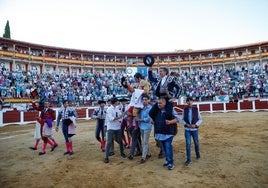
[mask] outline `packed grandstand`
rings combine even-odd
[[[128,76],[133,83],[133,72],[141,72],[146,79],[147,73],[147,68],[143,63],[142,59],[147,53],[124,53],[88,51],[48,46],[13,40],[4,38],[0,38],[0,91],[1,98],[4,104],[24,102],[29,102],[34,99],[48,99],[55,106],[60,105],[63,100],[66,99],[79,106],[91,105],[95,103],[99,100],[107,100],[114,95],[118,95],[123,96],[128,95],[127,91],[120,83],[121,76]],[[159,67],[168,67],[170,72],[177,80],[183,89],[182,96],[192,96],[195,100],[200,101],[214,100],[218,96],[228,96],[233,101],[248,97],[266,97],[268,93],[268,42],[260,42],[260,43],[215,49],[192,51],[186,51],[167,53],[149,53],[155,58],[155,62],[153,66],[153,71],[156,77]],[[152,85],[152,90],[155,91],[155,85]],[[153,91],[151,97],[154,98]]]

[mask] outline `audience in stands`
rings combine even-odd
[[[49,99],[51,104],[58,105],[66,99],[77,105],[89,105],[100,100],[107,100],[114,95],[127,95],[128,91],[120,84],[121,77],[127,73],[123,72],[117,74],[113,73],[101,73],[97,72],[93,74],[88,72],[78,74],[78,73],[69,74],[64,72],[60,73],[52,72],[48,72],[40,74],[34,69],[27,72],[10,71],[4,67],[1,67],[0,74],[0,97],[5,98],[33,98],[36,91],[41,99]],[[256,64],[254,66],[233,68],[228,66],[226,69],[208,69],[195,70],[191,72],[185,71],[180,73],[176,72],[171,73],[183,87],[182,96],[189,96],[201,101],[208,100],[214,100],[214,97],[218,95],[229,95],[231,99],[237,99],[252,96],[258,96],[262,97],[268,94],[268,80],[267,67],[265,64],[263,67]],[[130,82],[134,82],[134,78],[130,76]],[[152,90],[156,90],[156,85],[152,85]],[[154,98],[153,93],[150,98]]]

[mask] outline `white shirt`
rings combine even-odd
[[[107,110],[106,116],[107,124],[107,130],[120,130],[121,128],[121,120],[119,119],[114,120],[114,119],[122,114],[120,110],[118,109],[120,108],[114,107],[112,104]]]
[[[132,94],[130,102],[130,105],[135,107],[138,108],[143,108],[142,95],[144,91],[145,90],[139,89],[135,89],[133,93]]]
[[[167,78],[167,75],[165,76],[161,79],[161,86],[164,85],[165,82]]]

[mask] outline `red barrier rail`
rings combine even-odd
[[[268,111],[268,99],[249,99],[245,100],[239,101],[235,103],[217,102],[210,101],[204,102],[195,102],[194,105],[196,105],[199,109],[201,113],[207,112],[211,113],[220,112],[228,112],[233,111],[237,112],[248,111],[255,112],[261,110]],[[25,124],[35,122],[35,121],[38,116],[39,112],[33,111],[26,112],[22,111],[18,111],[17,109],[5,109],[0,111],[0,127],[3,126],[10,124]],[[83,108],[77,108],[78,118],[81,119],[91,119],[92,114],[94,110],[96,107],[88,107]],[[179,113],[183,112],[181,111],[187,106],[184,104],[178,104],[180,105],[176,105],[175,110]],[[59,109],[55,109],[57,114]]]

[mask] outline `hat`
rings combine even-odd
[[[98,104],[106,104],[106,101],[102,100],[100,100],[99,99]]]
[[[149,66],[149,67],[153,65],[155,61],[153,56],[151,55],[145,55],[143,58],[143,62],[145,66]]]
[[[122,98],[118,100],[121,102],[126,102],[131,100],[128,98]]]

